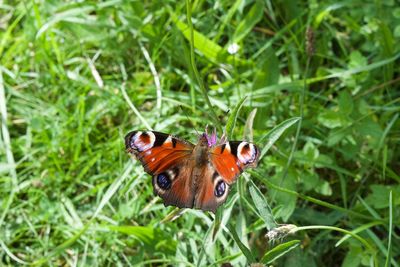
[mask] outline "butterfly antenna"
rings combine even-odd
[[[200,134],[195,127],[195,125],[191,119],[189,117],[186,112],[181,105],[179,106],[181,110],[184,114],[190,123],[192,124],[193,128],[197,134],[199,137],[200,135]]]

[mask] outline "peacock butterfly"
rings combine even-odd
[[[260,152],[256,145],[245,141],[227,141],[223,137],[217,144],[217,137],[215,131],[210,135],[206,131],[200,137],[196,145],[168,134],[154,131],[133,131],[128,133],[125,138],[126,151],[135,156],[142,164],[146,172],[153,176],[152,181],[154,189],[154,193],[162,198],[165,206],[173,205],[182,208],[194,208],[214,212],[226,199],[230,188],[245,168],[256,167],[259,158]]]

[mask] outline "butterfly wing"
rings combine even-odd
[[[204,174],[199,187],[199,191],[196,196],[195,206],[205,210],[209,210],[215,212],[218,207],[226,200],[230,187],[236,180],[239,175],[248,167],[256,167],[260,153],[256,145],[246,142],[232,141],[211,148],[209,152],[209,160],[211,164],[209,165]]]
[[[191,175],[193,164],[190,164],[192,152],[194,147],[191,143],[184,141],[170,135],[163,133],[151,131],[133,131],[126,135],[125,140],[126,150],[135,156],[142,164],[146,172],[153,176],[152,181],[154,189],[154,193],[160,196],[163,200],[166,206],[171,205],[179,207],[193,207],[194,194],[193,189]]]
[[[260,152],[257,146],[251,143],[243,141],[231,141],[224,144],[216,146],[210,149],[210,161],[218,173],[224,180],[229,185],[235,182],[237,177],[247,168],[252,167],[256,167],[257,165],[260,154]]]
[[[202,179],[199,179],[199,184],[194,206],[199,209],[211,211],[215,213],[217,208],[225,201],[229,192],[229,186],[218,173],[214,167],[209,163],[207,167],[202,169]]]
[[[154,176],[152,180],[155,194],[159,195],[163,200],[166,206],[171,205],[183,208],[197,208],[215,212],[218,206],[222,204],[226,199],[228,194],[230,185],[235,182],[238,176],[248,167],[256,167],[260,152],[254,144],[246,142],[233,141],[210,148],[208,148],[206,141],[200,142],[197,146],[196,153],[192,151],[195,149],[193,144],[187,142],[163,133],[148,131],[144,132],[140,131],[135,131],[128,134],[125,138],[126,150],[137,157],[144,167],[145,171]],[[209,159],[204,162],[198,158],[203,158],[202,154]]]

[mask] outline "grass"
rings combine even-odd
[[[1,123],[0,154],[0,265],[89,266],[131,266],[154,265],[217,266],[229,262],[235,267],[258,263],[276,266],[399,266],[400,258],[400,170],[400,110],[399,69],[400,9],[393,1],[294,2],[272,1],[189,1],[149,2],[113,0],[99,3],[95,1],[3,1],[0,5],[0,101]],[[242,175],[233,188],[226,202],[215,215],[197,210],[178,210],[172,207],[165,208],[159,198],[154,196],[150,176],[124,152],[124,134],[133,129],[151,129],[168,132],[196,143],[195,129],[202,131],[207,124],[226,130],[231,140],[254,139],[263,153],[258,167]]]

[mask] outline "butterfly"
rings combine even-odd
[[[255,144],[244,141],[227,141],[224,137],[217,143],[216,131],[209,135],[206,128],[206,132],[199,136],[198,141],[196,145],[168,134],[154,131],[131,131],[125,137],[126,151],[139,160],[148,174],[152,175],[152,182],[155,194],[162,198],[165,206],[175,206],[181,208],[194,208],[214,212],[226,199],[230,188],[244,170],[249,167],[256,167],[261,152]]]

